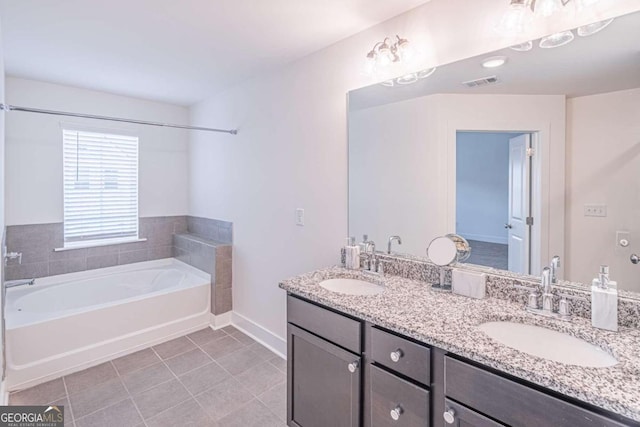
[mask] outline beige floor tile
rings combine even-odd
[[[281,427],[283,423],[282,420],[278,419],[266,406],[257,400],[252,400],[246,405],[224,417],[219,422],[220,425],[226,427]]]
[[[248,347],[256,354],[256,356],[264,360],[269,360],[277,356],[275,353],[259,343],[256,342],[252,344]]]
[[[247,335],[239,331],[234,332],[230,335],[242,343],[246,345],[250,345],[256,342],[256,341]]]
[[[111,362],[107,362],[66,376],[64,378],[68,394],[74,394],[86,389],[100,384],[117,377],[118,375]]]
[[[282,358],[278,356],[271,359],[269,361],[270,365],[271,364],[281,371],[286,374],[287,372],[287,360]]]
[[[120,379],[117,378],[103,383],[96,386],[85,389],[75,394],[71,394],[69,397],[75,419],[79,419],[96,411],[105,408],[128,398],[128,394]]]
[[[119,374],[122,375],[144,368],[160,361],[159,357],[156,354],[151,348],[147,348],[113,360],[113,363]]]
[[[231,377],[231,376],[228,372],[215,362],[208,363],[209,364],[188,372],[178,378],[191,394],[196,395],[206,390],[215,386],[221,382]]]
[[[282,421],[286,421],[287,399],[287,387],[286,383],[282,383],[274,387],[259,395],[258,399]]]
[[[253,398],[250,392],[243,387],[236,379],[229,378],[216,386],[194,397],[203,408],[213,419],[218,420],[235,411],[243,406]]]
[[[9,401],[9,405],[44,405],[52,402],[64,397],[66,393],[65,387],[62,379],[58,378],[36,386],[10,394]]]
[[[202,345],[215,340],[226,337],[228,334],[222,330],[214,330],[208,326],[207,328],[194,332],[186,336],[190,339],[197,345]]]
[[[209,363],[212,361],[210,357],[200,349],[197,348],[190,351],[166,360],[165,361],[166,365],[178,376],[180,375]]]
[[[143,422],[132,400],[130,398],[76,420],[75,423],[77,427],[134,427]]]
[[[202,345],[201,348],[214,359],[218,359],[225,356],[230,354],[235,351],[245,347],[244,345],[234,338],[228,335],[227,337]]]
[[[185,337],[180,337],[164,343],[163,343],[153,347],[157,354],[163,359],[167,359],[175,356],[182,353],[192,350],[196,348],[195,344]]]
[[[146,422],[148,427],[174,427],[178,426],[207,427],[213,427],[217,425],[200,406],[194,399],[190,399],[149,419]]]
[[[160,362],[142,369],[132,372],[121,377],[127,389],[131,395],[136,395],[144,391],[154,387],[164,382],[174,379],[174,376],[164,363]]]
[[[242,348],[226,356],[220,358],[216,361],[233,375],[237,375],[258,364],[263,363],[262,359],[258,357],[255,353],[248,348]]]
[[[140,412],[145,419],[149,419],[170,408],[191,398],[190,394],[187,391],[176,379],[162,384],[153,388],[134,396],[134,400]]]
[[[277,385],[286,381],[286,375],[268,362],[264,362],[251,368],[234,377],[252,393],[257,396],[258,395]]]

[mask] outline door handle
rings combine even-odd
[[[504,225],[504,228],[507,229],[512,229],[512,225],[507,223],[507,224]]]
[[[639,264],[640,262],[640,257],[636,254],[632,254],[630,257],[630,261],[634,264]]]

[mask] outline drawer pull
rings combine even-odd
[[[355,373],[359,366],[359,362],[357,361],[355,361],[348,364],[348,369],[350,373]]]
[[[446,423],[451,424],[453,424],[455,421],[455,412],[452,408],[448,409],[443,413],[443,417]]]
[[[390,353],[390,358],[392,361],[397,363],[404,354],[402,350],[400,349],[398,349]]]
[[[398,421],[402,413],[404,412],[402,407],[399,405],[398,404],[395,408],[390,411],[390,415],[391,417],[394,421]]]

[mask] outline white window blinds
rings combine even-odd
[[[63,129],[64,193],[64,235],[65,247],[95,241],[103,243],[110,239],[115,240],[134,239],[138,237],[138,138],[133,136],[69,129]]]

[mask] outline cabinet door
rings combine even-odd
[[[460,427],[504,427],[504,425],[494,421],[453,401],[446,399],[445,413],[443,415],[445,423],[445,426]]]
[[[361,358],[291,324],[288,325],[288,425],[304,427],[359,427],[361,418]]]

